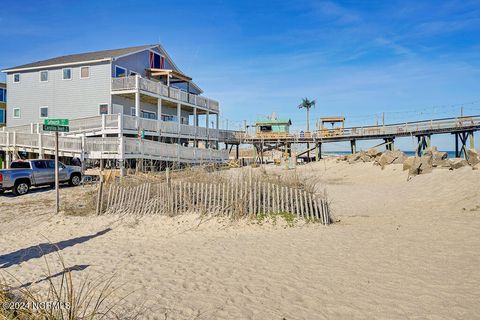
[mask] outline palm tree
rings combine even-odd
[[[306,119],[307,117],[306,131],[309,132],[309,112],[310,108],[314,107],[316,103],[316,100],[309,100],[308,98],[304,98],[303,100],[302,98],[302,103],[299,105],[298,106],[299,109],[303,108],[306,109]]]

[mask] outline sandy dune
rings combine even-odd
[[[55,216],[50,214],[54,195],[52,191],[38,192],[20,198],[0,197],[0,272],[14,274],[23,284],[44,278],[46,258],[53,262],[54,254],[49,252],[48,240],[58,245],[68,267],[76,266],[75,277],[116,274],[116,283],[123,285],[118,294],[134,291],[127,299],[125,307],[144,306],[146,319],[465,319],[476,319],[480,313],[480,236],[480,172],[465,168],[456,171],[440,170],[408,180],[400,165],[391,165],[382,170],[370,163],[350,165],[330,159],[297,168],[298,174],[315,183],[319,191],[327,190],[337,223],[328,227],[303,223],[291,228],[281,224],[258,224],[214,219],[201,220],[195,214],[173,218],[154,216],[137,218],[112,216],[90,217]],[[80,198],[89,188],[64,188],[61,195],[70,202]],[[281,172],[283,168],[269,167],[267,171]],[[35,248],[42,243],[42,254]]]

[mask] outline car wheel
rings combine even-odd
[[[75,175],[72,175],[69,181],[69,185],[72,186],[76,186],[80,185],[81,181],[81,176],[77,174],[73,174]]]
[[[28,193],[30,186],[28,182],[24,181],[18,181],[20,182],[15,182],[14,187],[12,191],[15,196],[24,195]]]

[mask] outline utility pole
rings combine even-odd
[[[60,213],[59,212],[59,171],[58,152],[59,154],[58,147],[59,146],[58,139],[58,131],[55,131],[55,198],[56,210],[56,214]]]
[[[382,126],[385,126],[385,112],[382,112]]]
[[[460,114],[462,118],[464,113],[464,108],[462,104],[461,109],[461,111]]]

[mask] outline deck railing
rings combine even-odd
[[[138,89],[158,95],[194,105],[211,110],[215,112],[219,112],[219,102],[205,97],[192,94],[186,92],[177,88],[167,86],[159,82],[140,77],[138,80]],[[111,86],[112,91],[133,90],[137,89],[135,76],[127,76],[129,77],[113,78]]]
[[[224,161],[228,159],[228,150],[203,149],[192,147],[187,147],[176,144],[171,144],[143,139],[133,138],[105,137],[71,137],[59,136],[59,150],[63,153],[68,153],[72,156],[84,156],[91,159],[106,159],[111,158],[136,159],[140,158],[191,163],[218,162]],[[55,138],[52,134],[40,133],[10,132],[0,132],[0,150],[26,150],[42,154],[47,151],[51,153],[55,148]]]
[[[176,122],[162,121],[153,119],[139,118],[132,116],[117,114],[104,115],[77,119],[73,119],[69,121],[69,132],[61,135],[66,136],[71,136],[85,134],[90,135],[98,135],[103,133],[112,134],[119,133],[122,131],[127,131],[127,133],[138,132],[138,130],[145,130],[146,135],[155,135],[173,137],[178,136],[183,138],[205,140],[217,140],[227,142],[232,142],[240,140],[240,131],[220,130],[212,128],[198,127],[192,125],[180,124]],[[35,133],[43,133],[41,122],[28,125],[24,125],[15,127],[5,127],[0,129],[0,132]],[[123,123],[123,130],[120,130],[120,123]],[[45,132],[45,134],[53,134],[50,132]]]

